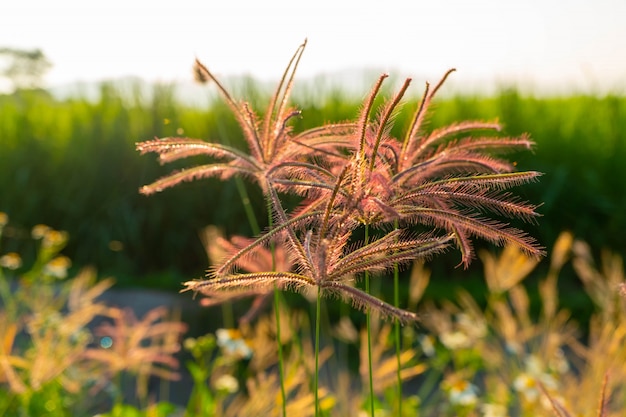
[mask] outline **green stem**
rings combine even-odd
[[[369,380],[370,402],[370,409],[371,417],[375,417],[375,403],[374,399],[373,378],[372,353],[371,334],[371,314],[369,310],[366,313],[367,339],[368,361]],[[369,273],[366,271],[364,275],[365,285],[365,292],[369,294],[370,290]],[[369,228],[367,224],[365,227],[365,240],[364,244],[367,245],[369,237]]]
[[[239,194],[249,223],[253,233],[256,236],[260,234],[260,228],[258,223],[245,185],[241,177],[235,177],[235,182]],[[232,303],[222,303],[221,307],[222,309],[223,323],[226,328],[234,328],[234,316]]]
[[[315,341],[315,370],[314,381],[315,413],[315,417],[319,417],[319,401],[318,394],[319,372],[319,356],[320,334],[321,308],[321,287],[318,286],[317,296],[316,311],[316,318]]]
[[[283,417],[286,417],[286,396],[284,382],[284,369],[282,345],[281,341],[280,322],[280,296],[279,291],[275,286],[274,291],[274,305],[277,334],[278,355],[279,363],[279,376],[281,389],[282,405],[282,411]],[[252,206],[250,200],[249,195],[241,177],[235,176],[235,182],[248,220],[253,233],[256,236],[260,235],[261,229],[258,223]],[[271,203],[271,198],[266,198],[268,214],[268,221],[269,227],[271,230],[273,222]],[[230,317],[230,321],[233,321],[232,305],[229,304],[228,309],[223,309],[225,319]],[[271,245],[272,261],[272,270],[275,270],[275,255],[274,244]],[[228,136],[225,132],[220,132],[228,145]]]
[[[278,287],[274,284],[274,305],[276,328],[277,342],[279,366],[279,375],[282,403],[282,413],[283,417],[286,417],[286,394],[284,380],[284,365],[281,333],[280,310],[280,295]],[[271,199],[267,197],[268,220],[269,228],[271,229],[273,225],[272,211],[271,204]],[[275,247],[273,241],[270,245],[272,260],[272,271],[276,271],[276,266]]]
[[[248,221],[253,233],[255,236],[259,235],[261,230],[260,228],[250,201],[249,195],[242,178],[238,176],[235,176],[235,183],[243,205]],[[226,328],[230,328],[234,327],[234,317],[232,303],[223,303],[222,306],[223,323]],[[223,138],[226,145],[230,144],[227,133],[220,127],[220,136]]]
[[[283,352],[281,339],[280,312],[280,295],[279,291],[275,286],[274,291],[274,306],[276,326],[279,367],[279,377],[281,390],[282,406],[282,416],[286,417],[286,394],[284,382],[284,371]],[[243,204],[250,226],[254,235],[259,235],[261,230],[256,218],[253,208],[250,201],[249,195],[241,177],[235,177],[235,182]],[[270,230],[273,223],[271,204],[271,199],[267,197],[268,223]],[[230,317],[230,321],[233,321],[232,305],[228,303],[228,310],[223,310],[225,318]],[[275,270],[275,250],[273,242],[271,245],[272,263],[272,270]]]
[[[396,354],[397,364],[397,379],[398,411],[397,415],[402,417],[402,389],[401,366],[401,345],[400,322],[396,319],[394,325]],[[399,308],[399,269],[397,263],[394,266],[394,307]],[[396,219],[395,223],[395,227],[398,228],[398,222]]]
[[[254,235],[259,235],[261,230],[258,223],[245,186],[243,182],[242,177],[235,177],[235,182],[243,204],[245,212],[249,222],[251,228]],[[271,217],[271,213],[270,211],[269,217]]]
[[[284,380],[284,371],[283,354],[281,338],[280,313],[280,296],[278,288],[274,287],[274,306],[276,323],[277,335],[278,354],[279,362],[279,374],[281,392],[282,404],[282,411],[283,417],[286,417],[286,396]]]

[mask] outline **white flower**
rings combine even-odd
[[[62,279],[67,277],[67,271],[71,264],[70,259],[64,256],[58,256],[51,260],[45,265],[44,270],[46,274],[57,278]]]
[[[479,339],[485,337],[487,334],[487,327],[484,321],[475,319],[468,314],[464,313],[458,313],[456,317],[458,327],[470,337],[474,339]]]
[[[253,352],[249,345],[238,330],[234,329],[218,329],[216,332],[218,346],[222,349],[225,355],[234,357],[238,359],[251,359]]]
[[[535,402],[539,395],[539,391],[536,378],[528,373],[522,373],[516,377],[513,383],[513,387],[524,396],[527,401],[531,402]]]
[[[530,402],[536,402],[540,394],[539,384],[541,383],[548,392],[553,392],[558,386],[557,381],[550,375],[546,373],[533,374],[529,372],[524,372],[517,376],[513,383],[513,387],[524,396],[525,399]]]
[[[476,386],[465,380],[459,380],[452,383],[448,391],[449,399],[451,404],[455,405],[466,406],[475,406],[478,400],[477,393],[478,395],[478,390]]]
[[[32,228],[31,233],[32,238],[36,240],[42,239],[51,229],[49,226],[42,224],[37,224]]]
[[[525,360],[525,368],[528,373],[532,375],[538,376],[544,372],[544,367],[543,363],[541,359],[535,355],[529,355]]]
[[[68,236],[67,232],[63,231],[52,230],[48,229],[43,235],[42,246],[46,248],[64,245],[68,240]]]
[[[448,349],[453,350],[461,349],[470,347],[472,344],[472,340],[464,333],[460,331],[454,331],[450,332],[445,332],[439,335],[439,338],[443,345],[447,347]]]
[[[15,252],[10,252],[0,257],[0,267],[1,267],[13,270],[20,268],[22,264],[21,256]]]
[[[435,353],[434,341],[433,336],[429,335],[420,335],[418,339],[423,352],[426,356],[430,357],[434,356],[436,352]]]
[[[237,392],[239,388],[239,384],[236,378],[228,374],[226,374],[219,377],[215,382],[215,390],[226,392],[231,394]]]

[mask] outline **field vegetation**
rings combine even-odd
[[[209,106],[192,105],[176,94],[176,86],[102,83],[96,98],[80,96],[59,99],[42,90],[22,90],[0,97],[0,409],[7,415],[199,416],[262,415],[526,416],[621,415],[624,401],[626,287],[622,262],[626,240],[626,201],[622,186],[626,175],[626,98],[619,96],[534,97],[509,88],[490,96],[439,95],[450,72],[419,95],[409,94],[410,81],[378,79],[365,99],[335,89],[321,94],[310,87],[298,91],[292,81],[304,44],[296,52],[274,94],[249,80],[226,86],[198,61],[195,76],[208,85]],[[97,298],[114,283],[118,286],[176,291],[182,288],[202,295],[195,302],[215,313],[202,334],[184,336],[189,324],[160,307],[139,318],[129,311],[105,305]],[[167,390],[185,373],[193,384],[183,404],[171,402]],[[163,165],[137,153],[156,153]]]

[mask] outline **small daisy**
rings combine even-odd
[[[0,267],[1,267],[13,270],[20,268],[22,264],[22,260],[19,254],[15,252],[10,252],[0,257]]]
[[[433,357],[436,353],[434,344],[434,340],[433,336],[429,335],[420,335],[418,340],[419,340],[420,345],[424,354],[429,357]]]
[[[68,237],[67,232],[54,230],[49,230],[44,234],[42,243],[43,247],[51,247],[63,245],[67,241]]]
[[[37,224],[32,228],[31,233],[32,238],[36,240],[42,239],[51,229],[49,226],[42,224]]]
[[[239,384],[237,379],[231,375],[225,374],[218,378],[215,382],[215,390],[231,394],[236,393],[239,389]]]
[[[48,262],[44,268],[44,273],[57,278],[62,279],[67,277],[67,271],[71,264],[70,259],[64,256],[58,256]]]
[[[451,404],[457,406],[472,406],[476,405],[478,398],[478,390],[476,386],[469,382],[463,379],[452,382],[450,385],[448,392],[449,399]]]
[[[522,394],[527,401],[531,402],[535,402],[539,396],[539,390],[536,378],[528,373],[523,372],[514,379],[513,385],[514,389]]]
[[[247,341],[243,337],[240,331],[235,329],[218,329],[216,332],[218,346],[220,347],[226,356],[230,356],[239,359],[251,359],[253,352]]]
[[[467,348],[472,345],[472,341],[466,334],[461,331],[455,330],[457,331],[445,332],[439,335],[439,338],[442,344],[447,348],[451,350],[455,350]]]

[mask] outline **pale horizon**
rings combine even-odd
[[[309,42],[298,70],[298,79],[305,80],[324,74],[364,73],[371,70],[385,71],[398,76],[412,76],[419,87],[426,81],[435,82],[449,67],[458,69],[451,82],[454,89],[476,91],[506,85],[515,85],[538,90],[591,92],[606,91],[626,92],[626,2],[614,0],[560,2],[556,0],[529,0],[525,2],[447,0],[427,3],[391,0],[383,4],[371,1],[319,1],[313,6],[281,0],[262,2],[237,0],[224,2],[181,0],[170,4],[113,0],[98,4],[73,0],[22,0],[0,8],[0,46],[27,49],[40,48],[54,65],[46,77],[46,86],[53,87],[79,81],[88,82],[134,76],[148,81],[183,82],[191,79],[190,67],[196,56],[220,76],[249,75],[260,80],[276,80],[298,45],[306,38]]]

